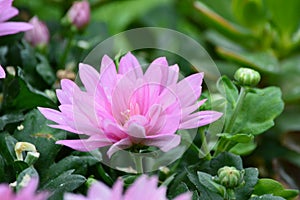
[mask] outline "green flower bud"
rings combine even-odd
[[[226,166],[221,168],[218,170],[218,177],[219,183],[227,188],[234,188],[238,186],[241,182],[243,178],[243,172],[238,170],[234,167],[230,167]]]
[[[255,86],[259,83],[261,78],[260,74],[256,71],[252,69],[246,68],[241,68],[237,70],[234,75],[235,80],[241,85],[244,86]]]

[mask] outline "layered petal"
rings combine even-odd
[[[8,35],[26,31],[32,29],[33,27],[33,26],[27,23],[21,22],[7,22],[3,23],[0,23],[0,36]]]

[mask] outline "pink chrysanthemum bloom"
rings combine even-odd
[[[84,134],[90,137],[86,139],[74,140],[63,140],[57,141],[57,144],[62,144],[80,151],[89,151],[97,148],[112,145],[107,153],[109,157],[118,150],[132,147],[155,146],[165,152],[179,145],[181,137],[175,132],[179,129],[190,129],[209,124],[219,119],[222,114],[215,111],[198,111],[199,106],[203,104],[204,100],[198,102],[201,92],[201,86],[203,77],[203,73],[194,74],[178,82],[179,70],[178,65],[169,66],[165,57],[160,57],[153,61],[144,74],[138,61],[131,53],[127,53],[121,60],[117,69],[112,59],[105,55],[102,59],[100,74],[91,66],[84,64],[79,64],[79,74],[86,91],[83,91],[73,82],[69,80],[61,80],[62,89],[57,91],[57,96],[61,104],[59,107],[60,111],[46,108],[39,108],[42,114],[48,119],[59,124],[49,126],[69,131],[78,134]]]
[[[17,194],[14,193],[12,188],[7,184],[2,183],[1,185],[0,183],[0,194],[1,200],[46,200],[48,197],[48,193],[46,192],[38,193],[37,195],[36,191],[38,184],[38,180],[36,179],[31,179],[27,186],[26,186],[20,190]]]
[[[74,194],[68,193],[64,195],[64,200],[122,200],[142,200],[140,199],[149,200],[167,200],[166,193],[166,187],[162,186],[161,187],[157,187],[158,180],[157,177],[147,177],[146,175],[142,175],[128,188],[123,195],[123,183],[120,179],[114,184],[113,188],[110,188],[104,184],[100,182],[94,182],[89,189],[86,197],[82,195],[78,194]],[[190,200],[192,195],[189,193],[185,193],[176,197],[174,200]]]
[[[18,10],[14,7],[12,5],[13,0],[0,0],[0,36],[8,35],[13,34],[20,32],[26,31],[31,29],[32,27],[30,24],[22,22],[4,22],[11,18],[17,15],[18,14]]]
[[[6,74],[4,70],[0,64],[0,79],[7,77],[6,76]]]

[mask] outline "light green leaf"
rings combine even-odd
[[[266,72],[271,74],[275,74],[279,72],[279,66],[278,61],[276,57],[270,53],[266,52],[255,52],[237,51],[239,52],[230,49],[221,47],[217,47],[216,52],[221,56],[228,60],[234,61],[235,62],[243,66],[244,67],[250,67],[262,72]]]
[[[256,135],[260,134],[272,127],[274,124],[274,119],[282,112],[284,107],[284,103],[281,97],[281,90],[276,87],[269,87],[262,89],[254,89],[254,93],[248,93],[242,105],[241,111],[239,113],[235,123],[233,127],[233,133],[242,133]]]
[[[253,194],[257,195],[272,194],[276,196],[280,196],[284,198],[284,199],[291,200],[295,198],[299,193],[299,191],[298,190],[286,189],[278,182],[272,179],[262,178],[264,179],[259,179],[258,183],[255,186],[255,188]]]

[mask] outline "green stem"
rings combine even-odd
[[[143,173],[143,156],[139,155],[132,155],[134,156],[133,158],[136,166],[136,170],[138,174]]]
[[[74,37],[74,33],[70,33],[72,34],[67,38],[67,43],[62,55],[60,61],[60,65],[59,67],[61,68],[65,68],[66,61],[72,46],[73,39]]]
[[[241,87],[241,88],[238,99],[237,98],[237,103],[234,109],[234,111],[228,123],[225,128],[224,132],[227,133],[231,133],[232,131],[233,126],[240,110],[242,106],[244,99],[247,93],[247,90],[243,87]]]
[[[211,160],[211,156],[210,151],[209,151],[207,142],[206,138],[205,131],[200,131],[200,136],[202,143],[202,148],[204,152],[205,156],[207,160]]]

